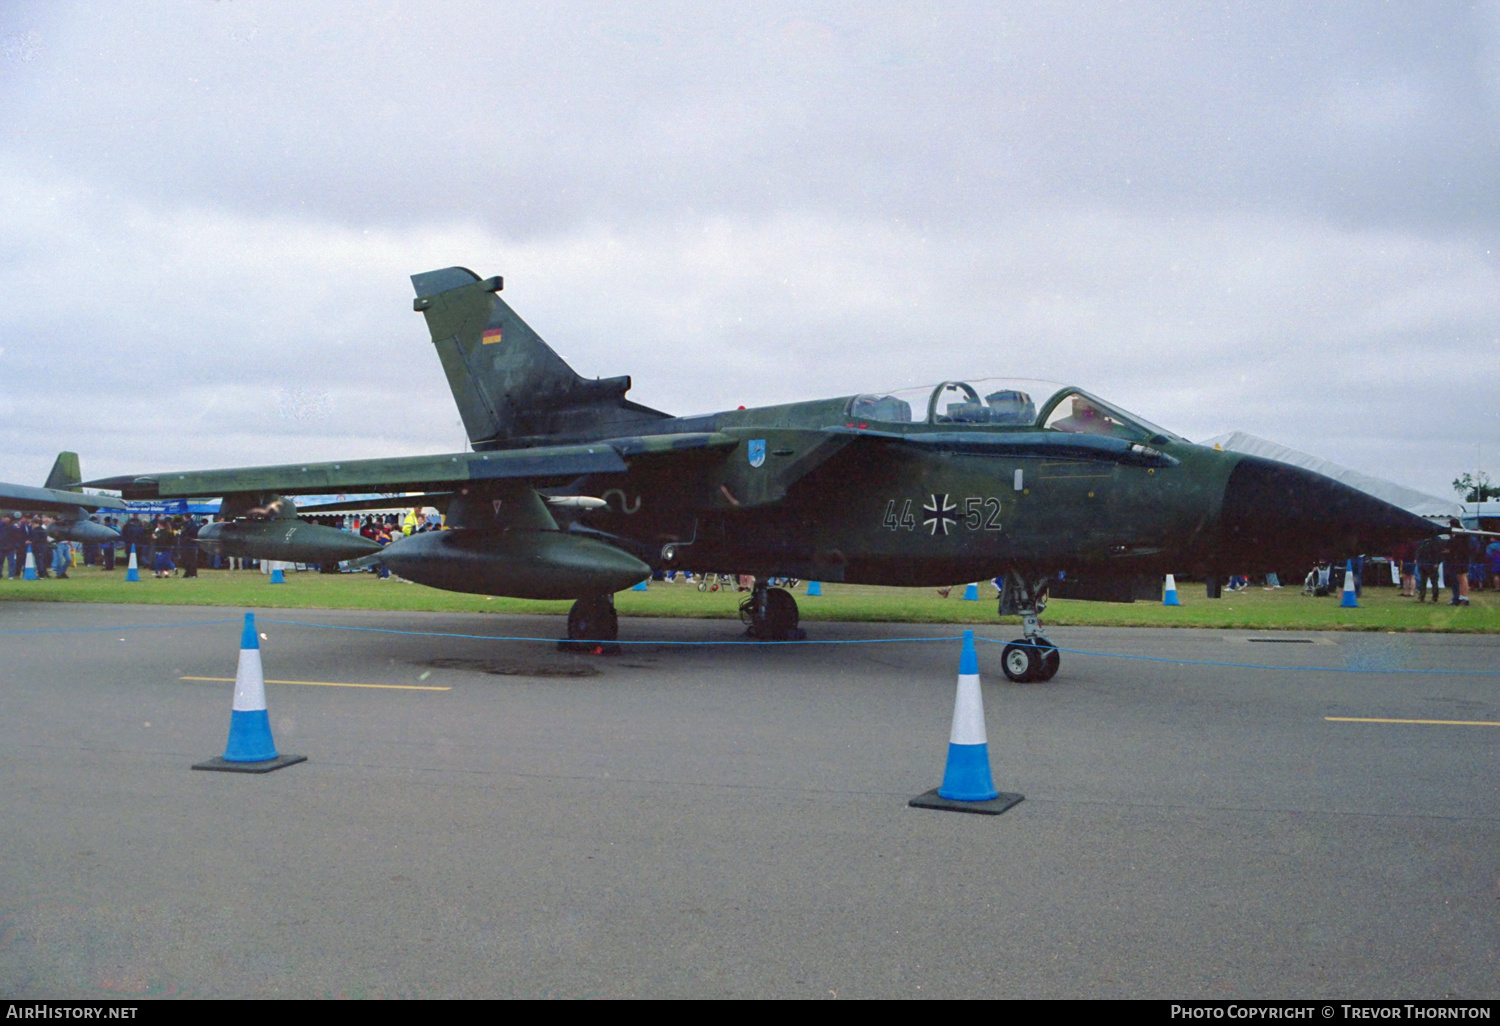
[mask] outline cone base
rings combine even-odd
[[[302,755],[282,754],[273,759],[257,762],[231,762],[218,756],[192,766],[194,770],[264,774],[288,766],[307,761],[307,757]]]
[[[942,798],[936,788],[909,800],[909,807],[961,812],[985,815],[999,815],[1024,800],[1024,795],[1009,793],[999,793],[996,798],[983,801],[964,801]]]

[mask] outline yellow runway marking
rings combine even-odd
[[[1397,719],[1375,718],[1333,717],[1325,717],[1326,721],[1335,722],[1399,724],[1445,725],[1468,726],[1483,726],[1500,727],[1500,722],[1490,721],[1460,721],[1425,719]]]
[[[267,679],[265,683],[359,688],[434,691],[449,691],[452,687],[436,686],[330,682]],[[181,676],[179,680],[209,682],[234,682],[235,678],[228,678],[193,676]]]

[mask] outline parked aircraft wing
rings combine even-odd
[[[125,510],[125,503],[114,496],[96,495],[57,489],[33,487],[16,484],[0,483],[0,509],[30,511],[57,512],[78,509],[93,510],[100,509]]]
[[[580,444],[427,456],[401,457],[114,477],[88,482],[93,487],[120,490],[126,499],[201,497],[251,493],[310,494],[356,491],[451,491],[455,485],[494,480],[568,481],[584,475],[616,473],[627,470],[626,458],[734,446],[735,440],[709,432],[633,437]]]

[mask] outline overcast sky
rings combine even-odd
[[[1500,5],[1463,3],[1011,3],[289,4],[223,0],[131,5],[3,1],[0,27],[0,479],[39,484],[59,448],[78,449],[87,475],[459,450],[465,438],[406,276],[453,263],[506,278],[505,298],[580,374],[634,376],[636,401],[681,414],[974,377],[1025,376],[1073,382],[1195,440],[1239,428],[1444,497],[1458,472],[1500,465]]]

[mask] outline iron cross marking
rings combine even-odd
[[[929,502],[923,506],[923,511],[929,515],[923,520],[923,525],[928,527],[930,535],[935,537],[939,529],[947,537],[951,526],[957,523],[958,517],[950,512],[957,509],[957,504],[949,502],[949,497],[946,493],[940,497],[936,494],[932,494]]]

